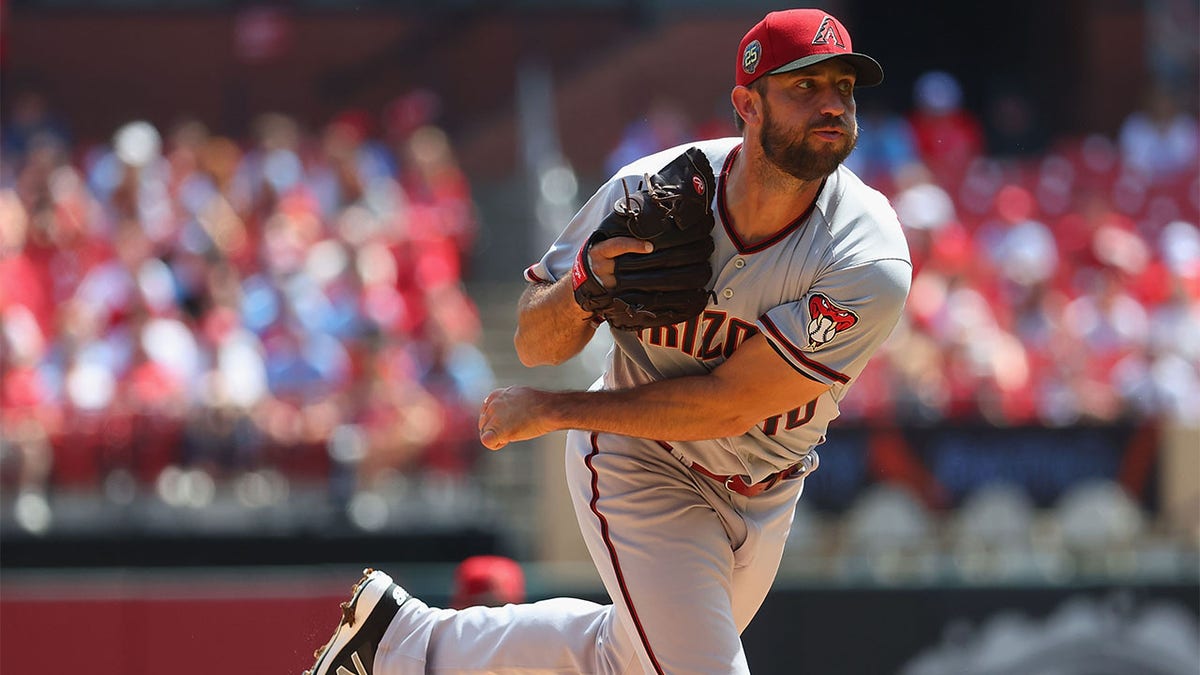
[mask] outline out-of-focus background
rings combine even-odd
[[[473,1],[0,0],[0,671],[66,673],[299,672],[326,637],[361,566],[380,566],[435,605],[452,602],[458,562],[487,554],[518,561],[525,597],[604,597],[567,506],[559,434],[487,454],[474,434],[478,402],[495,385],[586,386],[601,368],[606,338],[563,367],[527,370],[510,344],[522,272],[599,183],[626,160],[685,141],[733,134],[729,94],[740,36],[778,2],[653,0]],[[848,163],[893,201],[908,234],[917,271],[905,319],[846,399],[801,502],[777,585],[744,639],[755,673],[1058,674],[1196,673],[1200,668],[1200,199],[1197,135],[1200,15],[1196,0],[877,2],[819,2],[849,25],[856,46],[884,63],[886,83],[858,92],[861,143]]]

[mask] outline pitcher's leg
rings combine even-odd
[[[741,564],[735,566],[733,573],[733,602],[734,616],[739,632],[745,630],[765,599],[776,578],[795,513],[796,503],[803,486],[803,479],[786,481],[766,493],[750,499],[737,496],[732,498],[736,514],[745,525],[746,539],[741,546],[748,554],[739,556]]]
[[[731,606],[732,549],[725,531],[715,512],[695,487],[692,473],[662,449],[647,452],[643,441],[606,435],[594,436],[573,432],[569,435],[567,461],[568,482],[585,542],[614,603],[612,618],[629,636],[637,659],[645,673],[733,674],[749,673]]]
[[[499,607],[474,607],[462,610],[431,608],[414,598],[402,607],[381,642],[372,675],[392,675],[510,673],[561,675],[565,673],[602,674],[620,672],[607,662],[602,647],[610,607],[576,599],[560,598],[525,604]]]
[[[577,599],[562,598],[533,603],[492,608],[479,607],[458,611],[430,607],[413,597],[398,610],[379,646],[372,675],[414,675],[420,673],[581,673],[607,675],[642,672],[630,630],[614,619],[615,613],[611,605],[603,606]],[[679,669],[670,672],[702,672]]]

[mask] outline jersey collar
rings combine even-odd
[[[736,232],[732,225],[732,219],[727,209],[726,188],[728,177],[736,157],[741,150],[742,144],[738,143],[728,154],[721,170],[717,200],[717,205],[726,234],[740,254],[748,254],[760,252],[787,238],[794,231],[798,229],[808,220],[821,197],[828,177],[823,181],[816,198],[806,211],[773,235],[762,241],[750,245],[746,244]]]

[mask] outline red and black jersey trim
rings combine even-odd
[[[597,433],[591,433],[592,450],[585,459],[585,463],[591,475],[591,492],[590,509],[599,521],[602,539],[608,551],[610,559],[623,600],[629,611],[640,641],[653,667],[656,675],[664,675],[664,671],[652,649],[625,580],[614,544],[610,536],[608,522],[597,506],[599,498],[598,473],[593,464],[593,459],[599,452]]]
[[[542,278],[534,272],[534,266],[531,265],[524,270],[524,276],[527,281],[538,283],[552,283],[550,280]]]
[[[751,245],[745,243],[733,228],[732,219],[728,211],[726,193],[726,187],[728,180],[728,175],[733,165],[734,160],[742,148],[740,143],[732,149],[728,155],[721,171],[718,193],[717,206],[726,234],[741,254],[748,254],[760,252],[787,238],[790,234],[802,226],[811,215],[815,207],[815,201],[797,218],[769,238]],[[824,189],[824,182],[820,188]]]
[[[788,354],[780,354],[785,357],[789,356],[799,361],[812,370],[830,379],[844,384],[849,382],[851,378],[847,375],[826,366],[810,358],[799,348],[793,344],[766,314],[759,319],[766,330],[775,340],[769,341],[773,347],[776,340],[782,348],[786,350]]]

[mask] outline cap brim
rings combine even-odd
[[[804,57],[791,62],[772,70],[769,74],[775,74],[793,71],[813,65],[832,58],[843,59],[852,65],[857,72],[856,87],[869,87],[879,85],[884,79],[882,67],[876,60],[869,56],[859,53],[842,53],[840,54],[817,54]]]

